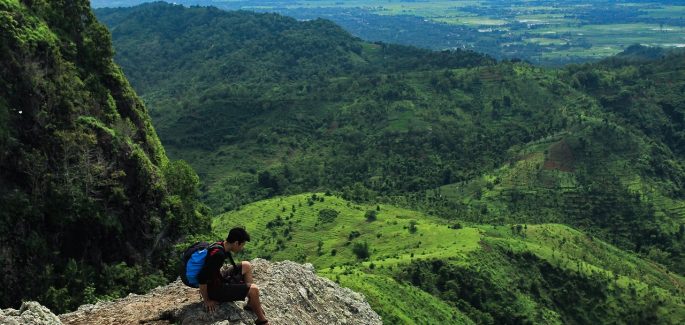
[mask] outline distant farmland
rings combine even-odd
[[[266,12],[276,12],[300,19],[324,18],[333,20],[355,35],[367,40],[404,44],[439,50],[454,48],[466,48],[489,54],[500,59],[522,59],[545,65],[559,65],[572,62],[581,62],[613,55],[634,44],[675,48],[685,46],[685,3],[676,0],[621,2],[613,0],[570,0],[552,1],[548,0],[530,1],[519,0],[507,1],[498,0],[464,1],[437,0],[420,2],[404,0],[383,1],[363,0],[259,0],[249,1],[217,0],[178,0],[173,2],[185,5],[210,5],[229,10],[239,9]],[[114,1],[92,0],[93,7],[133,5],[149,1],[133,0],[120,0]]]

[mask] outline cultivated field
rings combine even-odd
[[[239,9],[281,13],[301,19],[327,18],[337,22],[357,36],[369,40],[406,44],[435,49],[458,48],[468,48],[487,53],[498,58],[518,58],[541,64],[552,65],[591,60],[613,55],[634,44],[667,47],[685,47],[685,4],[673,0],[627,3],[610,0],[516,1],[485,0],[481,1],[403,1],[339,0],[323,1],[313,0],[291,1],[286,0],[262,1],[201,0],[197,1],[179,1],[183,4],[213,5],[226,9]],[[134,4],[142,1],[116,1],[116,5]],[[94,6],[113,5],[95,0]]]

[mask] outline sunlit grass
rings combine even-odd
[[[238,210],[220,215],[213,221],[213,230],[218,236],[237,224],[245,226],[252,236],[247,258],[267,255],[274,260],[290,260],[313,263],[319,274],[365,295],[373,308],[387,319],[409,324],[449,321],[454,324],[467,324],[471,322],[461,312],[439,299],[409,284],[397,282],[394,274],[418,261],[440,260],[465,267],[477,267],[493,276],[493,281],[500,281],[499,285],[506,286],[511,278],[499,266],[508,265],[506,260],[498,260],[494,251],[503,250],[523,254],[533,254],[539,259],[573,274],[577,273],[587,277],[602,277],[611,285],[626,291],[635,289],[637,296],[655,294],[665,301],[674,301],[673,292],[685,288],[685,279],[667,271],[662,267],[564,225],[548,224],[505,225],[501,226],[460,224],[456,221],[449,222],[439,217],[384,204],[359,204],[322,193],[306,193],[290,196],[273,198],[249,204]],[[351,247],[362,242],[369,244],[369,259],[358,259]],[[321,210],[334,210],[339,213],[333,222],[322,222],[318,217]],[[516,292],[522,304],[533,310],[539,305],[527,295]],[[669,304],[663,313],[674,315],[678,313],[677,305]],[[371,221],[366,219],[367,211],[376,211],[376,219]],[[284,244],[281,248],[276,247],[277,240]],[[492,180],[486,176],[484,182]],[[550,315],[552,320],[558,316]]]

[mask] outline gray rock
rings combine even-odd
[[[373,311],[363,296],[346,288],[342,288],[332,281],[317,276],[311,263],[303,265],[287,261],[274,263],[261,259],[252,260],[255,283],[259,286],[261,301],[270,324],[350,324],[361,325],[382,324],[381,318]],[[182,324],[245,325],[254,324],[255,315],[242,309],[244,302],[222,303],[214,313],[208,313],[204,311],[198,290],[186,287],[178,280],[168,285],[159,287],[144,295],[130,295],[125,298],[114,301],[81,306],[77,311],[59,316],[63,324]],[[30,324],[59,324],[59,318],[56,323],[27,323]],[[6,324],[1,317],[0,324]]]
[[[16,325],[49,325],[62,324],[59,318],[55,315],[47,308],[33,301],[23,303],[19,310],[11,309],[0,310],[0,324]]]

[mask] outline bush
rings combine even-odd
[[[337,217],[339,214],[339,212],[335,210],[331,209],[323,209],[319,211],[318,221],[321,223],[330,223],[334,221]]]
[[[368,210],[367,212],[366,210],[365,217],[367,222],[372,222],[376,220],[377,220],[377,212],[373,210]]]
[[[370,256],[369,246],[367,242],[361,242],[363,243],[356,242],[358,243],[354,243],[353,248],[352,247],[353,252],[357,257],[357,258],[362,260],[365,259],[369,258]]]
[[[462,223],[457,223],[450,225],[449,228],[452,229],[461,229],[464,227],[460,224]]]
[[[417,221],[413,220],[411,220],[409,224],[408,231],[412,234],[416,233],[418,229],[417,226]]]

